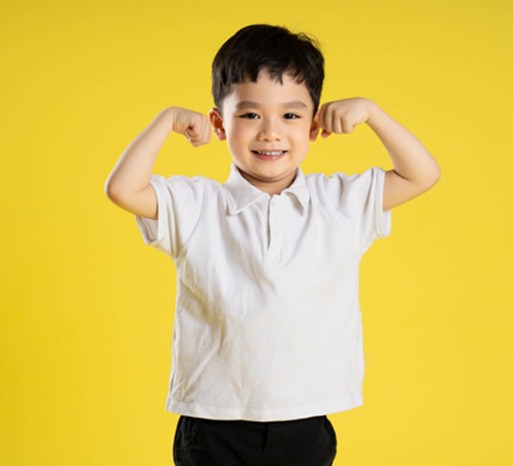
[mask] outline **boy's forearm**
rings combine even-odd
[[[399,175],[408,180],[417,184],[429,187],[436,183],[440,176],[440,169],[438,163],[416,137],[379,107],[377,104],[371,101],[371,115],[367,123],[376,134],[384,145],[388,152],[394,165],[394,169]]]
[[[125,150],[110,174],[105,184],[105,191],[110,196],[121,196],[141,191],[148,186],[152,173],[153,168],[159,151],[172,130],[173,126],[173,113],[171,108],[166,108],[159,113],[154,119],[130,144]]]

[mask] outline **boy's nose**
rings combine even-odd
[[[261,141],[279,141],[281,138],[279,129],[277,123],[270,121],[266,121],[268,122],[263,122],[260,128],[257,139]]]

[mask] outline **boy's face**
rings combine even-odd
[[[298,84],[287,74],[283,74],[283,84],[271,78],[268,73],[263,71],[259,76],[257,82],[248,81],[234,85],[233,90],[224,100],[222,106],[222,114],[214,108],[209,115],[214,131],[220,140],[226,139],[235,164],[250,183],[270,194],[277,194],[290,185],[295,178],[296,170],[307,154],[310,141],[317,137],[317,124],[313,117],[313,103],[305,83]]]

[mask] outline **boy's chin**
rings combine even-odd
[[[250,167],[239,164],[234,160],[234,164],[243,175],[247,178],[251,178],[261,180],[273,181],[290,176],[291,172],[296,172],[298,166],[291,166],[286,169],[279,167],[271,162],[254,167]]]

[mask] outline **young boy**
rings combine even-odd
[[[326,415],[360,406],[364,367],[361,320],[358,298],[359,259],[375,239],[390,236],[391,208],[407,201],[430,189],[440,179],[439,165],[416,138],[368,98],[350,98],[319,105],[324,73],[324,58],[315,43],[303,34],[293,34],[285,28],[254,24],[240,30],[221,47],[213,61],[213,94],[216,107],[206,116],[178,107],[167,107],[127,148],[106,182],[106,192],[111,200],[134,215],[146,243],[168,254],[176,262],[178,285],[174,327],[172,371],[166,409],[180,415],[174,441],[174,460],[178,466],[221,466],[242,465],[311,466],[332,465],[338,440]],[[372,166],[362,174],[304,175],[300,165],[317,135],[351,133],[357,124],[367,123],[382,141],[394,165],[393,171]],[[234,162],[225,185],[201,176],[192,177],[151,175],[157,153],[170,132],[181,133],[195,146],[209,142],[211,128],[220,140],[226,140]]]

